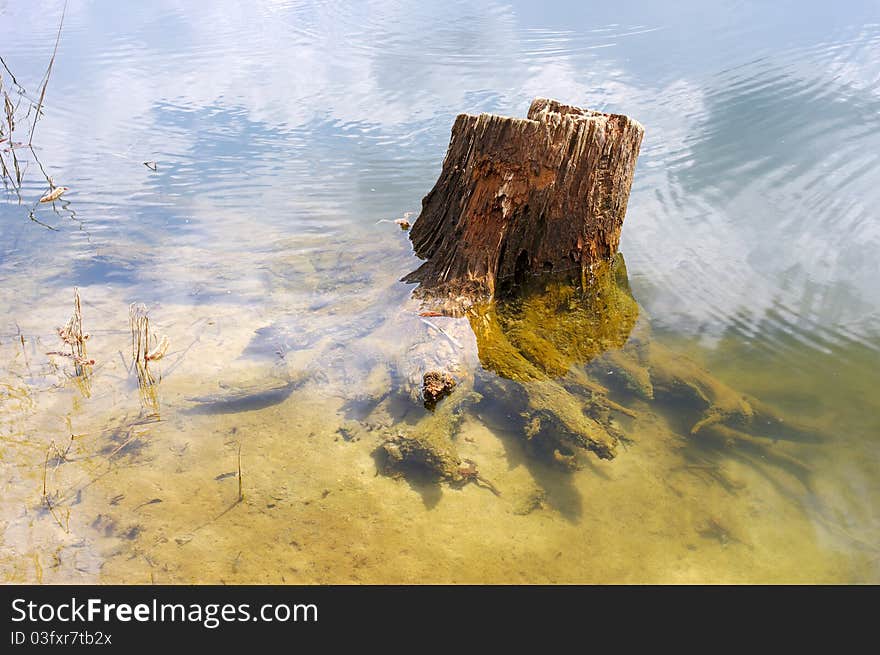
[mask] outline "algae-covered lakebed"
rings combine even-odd
[[[880,581],[880,278],[878,49],[880,16],[873,7],[728,8],[711,15],[681,6],[567,7],[550,13],[526,3],[330,4],[318,3],[150,3],[70,2],[31,145],[26,148],[33,113],[17,127],[25,139],[0,142],[4,162],[20,157],[21,180],[0,190],[0,574],[5,583],[875,583]],[[522,115],[536,94],[636,117],[646,128],[618,256],[582,285],[542,278],[513,298],[475,305],[450,317],[428,311],[401,279],[421,263],[395,219],[414,220],[441,167],[453,120],[460,111]],[[38,99],[55,44],[63,2],[0,5],[3,89],[24,104]],[[427,409],[418,394],[421,372],[436,365],[454,374],[456,389]],[[39,202],[49,185],[70,187],[53,202]],[[422,468],[399,465],[411,453],[426,459]]]

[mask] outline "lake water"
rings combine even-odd
[[[576,3],[437,2],[427,3],[172,2],[70,1],[31,151],[21,147],[23,182],[0,191],[0,580],[17,582],[208,583],[880,582],[880,93],[880,10],[875,2]],[[615,383],[620,372],[593,350],[533,387],[513,384],[488,357],[479,325],[451,317],[422,320],[403,276],[418,265],[405,233],[391,221],[417,211],[440,171],[454,117],[460,112],[523,116],[535,96],[632,116],[646,127],[620,248],[639,318],[621,336],[653,347],[655,387],[668,374],[670,394],[647,396]],[[386,474],[375,453],[383,440],[433,417],[407,396],[407,367],[446,344],[480,399],[462,403],[443,434],[495,489]],[[623,438],[615,459],[536,452],[527,436],[531,419],[547,414],[534,389],[547,389],[588,410],[587,375],[625,409],[610,422]],[[8,71],[35,101],[55,44],[62,2],[0,2],[3,89],[20,99]],[[719,389],[750,395],[801,436],[729,423],[693,430]],[[150,365],[156,383],[142,390],[132,366],[129,305],[145,303],[155,338],[168,337],[168,352]],[[79,376],[56,332],[70,316],[78,287],[91,367]],[[46,177],[71,189],[56,203],[36,202],[49,188]],[[516,306],[501,325],[535,329]],[[33,112],[16,128],[26,143]],[[577,339],[558,330],[547,339]]]

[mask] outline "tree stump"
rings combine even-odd
[[[428,260],[403,280],[420,283],[419,294],[457,297],[494,295],[504,283],[520,281],[530,274],[578,270],[582,278],[593,262],[610,259],[616,252],[644,129],[638,122],[620,114],[607,114],[566,105],[540,97],[532,102],[527,120],[486,114],[475,115],[461,114],[456,119],[440,177],[422,203],[422,210],[409,233],[417,255]]]

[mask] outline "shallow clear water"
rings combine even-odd
[[[71,0],[33,144],[46,175],[71,189],[55,204],[36,204],[49,185],[28,151],[22,188],[0,191],[0,575],[9,582],[880,582],[880,394],[880,220],[880,12],[875,3],[619,3],[537,6],[533,3],[363,3],[231,2],[125,4]],[[525,408],[480,362],[467,320],[435,319],[457,341],[484,400],[466,406],[454,443],[501,492],[378,475],[373,451],[384,437],[424,419],[425,411],[398,392],[414,348],[447,340],[420,321],[401,277],[418,265],[405,234],[389,221],[415,211],[437,177],[456,113],[484,111],[523,116],[535,95],[633,116],[647,127],[621,243],[641,328],[669,361],[685,362],[773,407],[787,421],[807,424],[821,439],[789,442],[752,434],[761,446],[702,441],[689,433],[693,408],[680,398],[650,400],[616,389],[612,397],[636,415],[617,417],[626,440],[613,461],[582,455],[574,472],[530,452],[518,416]],[[36,96],[52,53],[62,2],[0,3],[0,55],[30,96]],[[130,366],[129,303],[146,303],[155,332],[169,336],[169,352],[156,366],[155,398],[145,404]],[[80,291],[93,371],[86,383],[55,352],[76,288]],[[243,389],[259,390],[240,404],[222,405]],[[613,387],[599,360],[587,372]],[[264,396],[292,379],[288,394]]]

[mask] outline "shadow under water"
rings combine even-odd
[[[188,397],[187,400],[193,402],[195,406],[183,411],[193,414],[213,414],[236,413],[264,409],[278,404],[287,399],[303,381],[297,380],[290,381],[249,389],[227,389],[220,393],[203,396]]]

